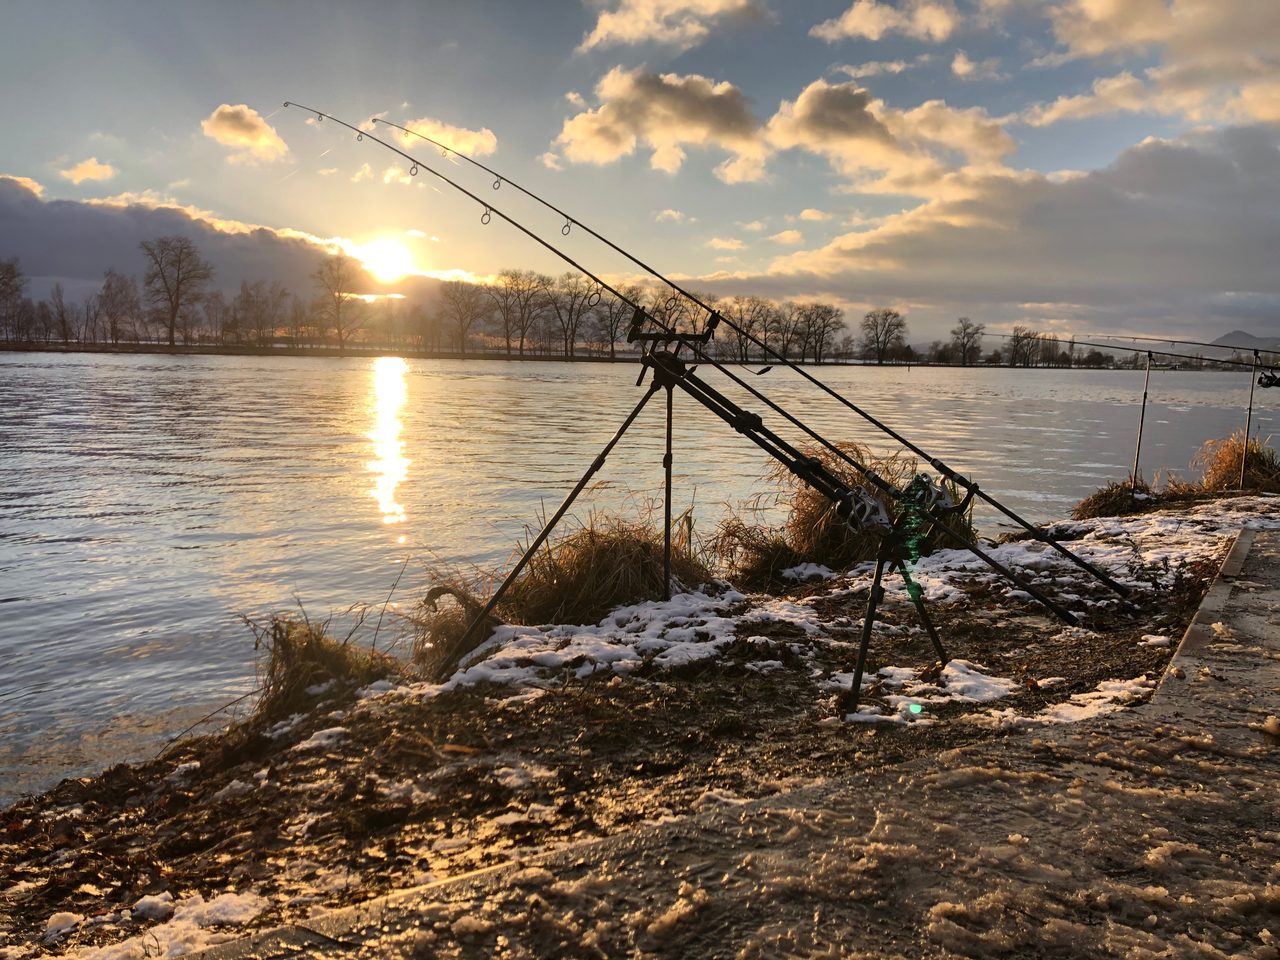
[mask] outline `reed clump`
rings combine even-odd
[[[401,673],[401,667],[394,657],[376,652],[350,640],[336,640],[326,634],[327,623],[316,623],[284,616],[275,616],[265,623],[246,620],[255,637],[255,650],[266,648],[266,655],[259,658],[260,694],[251,719],[263,723],[273,723],[313,706],[319,694],[307,692],[324,686],[326,695],[331,694],[333,683],[352,690]]]
[[[1109,516],[1122,516],[1144,512],[1162,497],[1141,479],[1135,484],[1129,481],[1111,482],[1083,499],[1072,509],[1072,519],[1083,520]]]
[[[415,627],[414,661],[431,679],[442,680],[487,639],[498,622],[532,625],[553,623],[594,624],[619,606],[662,598],[665,588],[662,529],[649,522],[593,517],[585,525],[547,543],[537,551],[498,604],[494,616],[467,635],[467,629],[484,607],[481,591],[457,577],[449,577],[447,583],[432,589],[411,618]],[[712,578],[706,553],[695,540],[689,515],[673,524],[671,562],[673,589],[693,589]]]
[[[1199,480],[1185,480],[1170,476],[1161,486],[1149,485],[1139,478],[1135,486],[1131,481],[1112,482],[1082,500],[1073,508],[1072,518],[1078,520],[1143,513],[1168,504],[1211,498],[1239,490],[1246,492],[1280,493],[1280,455],[1268,443],[1255,438],[1245,443],[1243,431],[1238,431],[1229,437],[1207,441],[1192,458],[1191,467],[1202,471]],[[1244,460],[1244,484],[1240,483],[1242,456]]]
[[[763,527],[734,516],[721,523],[710,547],[738,583],[750,589],[772,589],[782,584],[781,572],[804,563],[814,563],[841,570],[876,557],[882,537],[852,527],[839,516],[834,503],[779,464],[771,469],[769,478],[781,491],[775,500],[786,510],[786,517],[780,527]],[[898,453],[875,458],[865,446],[855,443],[836,444],[847,457],[865,466],[899,490],[905,487],[917,473],[918,461],[910,455]],[[849,487],[860,489],[880,500],[896,522],[901,505],[884,497],[862,474],[830,449],[814,445],[803,450]],[[934,524],[926,524],[924,534],[916,546],[922,556],[955,543]],[[950,517],[947,526],[967,537],[973,537],[971,514],[967,511]],[[948,488],[953,498],[959,500],[956,489]]]
[[[1202,470],[1201,488],[1206,492],[1233,490],[1240,488],[1249,491],[1274,493],[1280,491],[1280,456],[1272,446],[1256,438],[1246,441],[1243,431],[1237,431],[1227,438],[1207,441],[1192,459],[1192,466]],[[1244,483],[1240,484],[1242,457],[1244,462]]]

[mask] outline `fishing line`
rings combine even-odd
[[[285,107],[293,106],[315,115],[320,122],[327,118],[356,134],[357,141],[363,141],[365,136],[411,163],[410,175],[415,175],[420,167],[473,200],[484,208],[483,223],[487,223],[491,213],[495,213],[505,221],[598,284],[600,288],[606,290],[635,310],[632,326],[635,331],[646,319],[666,331],[666,326],[637,303],[597,276],[575,260],[495,206],[418,159],[384,140],[334,116],[294,102],[286,101]],[[697,344],[681,338],[677,341],[681,347],[687,343],[697,356],[794,425],[855,469],[879,491],[897,500],[903,500],[903,494],[869,468],[859,463],[790,414],[763,394],[729,371],[719,362],[699,348]],[[1098,580],[1123,597],[1127,597],[1129,591],[1091,564],[1067,550],[1042,531],[1032,526],[994,499],[980,491],[975,483],[965,480],[935,459],[928,462],[954,482],[962,480],[969,497],[976,495],[991,503],[1007,515],[1018,520],[1036,539],[1051,545],[1077,565],[1089,572]],[[1035,594],[1035,590],[983,551],[973,542],[934,517],[940,531],[963,546],[1023,589]],[[605,243],[662,280],[710,313],[703,336],[708,339],[718,322],[725,320],[734,329],[738,329],[720,313],[666,279],[607,240],[600,238]],[[770,350],[790,367],[860,413],[856,407],[791,362]],[[863,413],[864,417],[894,438],[915,450],[922,458],[927,456],[870,415]],[[1036,594],[1036,598],[1064,619],[1074,623],[1074,618],[1051,602]],[[777,457],[794,470],[796,461],[788,462],[787,458]],[[763,445],[754,435],[750,438],[771,453],[770,447]],[[513,183],[495,174],[496,182]],[[664,335],[650,335],[650,340],[662,340]],[[523,192],[549,207],[546,203],[527,191]],[[579,222],[568,217],[566,225]],[[667,306],[673,306],[674,296]],[[600,236],[584,227],[594,236]],[[777,437],[769,431],[771,439]],[[475,164],[487,170],[483,165]]]
[[[1121,344],[1109,344],[1080,340],[1073,337],[1066,343],[1050,339],[1056,335],[1042,333],[1026,337],[1020,337],[1009,334],[985,334],[1000,339],[1025,341],[1041,343],[1057,343],[1065,348],[1071,344],[1106,350],[1117,350],[1140,354],[1150,354],[1195,362],[1234,366],[1252,369],[1261,364],[1259,349],[1251,349],[1255,359],[1251,361],[1243,361],[1231,359],[1208,358],[1198,355],[1188,355],[1152,349],[1125,346]],[[1277,378],[1275,372],[1268,373],[1264,371],[1259,377],[1273,381]],[[1162,338],[1147,338],[1142,338],[1163,342],[1169,342]],[[1272,386],[1275,382],[1264,384],[1260,382],[1260,386]]]
[[[740,336],[764,351],[766,355],[783,364],[926,462],[944,477],[994,508],[1033,536],[1122,596],[1127,596],[1129,591],[1098,568],[1063,546],[1055,539],[979,488],[978,484],[954,470],[939,458],[932,457],[922,449],[735,322],[643,261],[555,205],[484,164],[426,135],[382,118],[372,118],[375,124],[381,122],[439,147],[447,158],[452,153],[496,178],[492,185],[496,191],[504,182],[565,219],[561,232],[567,236],[572,226],[577,226],[688,300],[723,322]],[[707,362],[717,363],[708,356]],[[761,397],[748,387],[755,396]]]

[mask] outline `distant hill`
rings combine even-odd
[[[1224,335],[1212,341],[1213,344],[1237,348],[1244,352],[1255,350],[1272,351],[1280,351],[1280,337],[1258,337],[1243,331],[1236,330]]]

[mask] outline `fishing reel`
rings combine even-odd
[[[943,485],[925,473],[917,473],[902,491],[902,501],[924,512],[937,508],[943,511],[951,511],[957,506],[949,490]]]
[[[893,532],[893,522],[885,506],[878,498],[859,488],[854,488],[849,490],[839,512],[843,515],[846,523],[852,530],[879,535],[887,535]]]
[[[1275,370],[1261,372],[1258,377],[1257,385],[1262,388],[1267,388],[1280,386],[1280,373]]]

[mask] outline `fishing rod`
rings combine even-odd
[[[1227,349],[1255,353],[1260,351],[1280,353],[1280,348],[1273,350],[1228,344],[1210,343],[1185,339],[1139,335],[1113,335],[1084,332],[1083,336],[1101,337],[1105,339],[1125,339],[1151,342],[1168,343],[1172,345],[1182,344],[1217,349]]]
[[[1081,340],[1072,337],[1068,342],[1080,346],[1092,347],[1097,349],[1126,351],[1137,354],[1149,354],[1204,363],[1208,363],[1254,369],[1261,364],[1260,355],[1261,351],[1257,349],[1251,350],[1254,357],[1254,361],[1242,361],[1230,359],[1206,358],[1202,356],[1181,354],[1152,349],[1125,346],[1120,344],[1107,344]],[[1009,340],[1030,340],[1040,343],[1056,342],[1050,338],[1056,335],[1036,334],[1030,337],[1020,337],[1008,334],[988,334],[993,337]],[[1275,371],[1268,373],[1264,371],[1259,377],[1272,381],[1268,383],[1259,382],[1260,386],[1274,386],[1277,378]]]
[[[334,116],[292,101],[284,101],[284,108],[294,107],[315,115],[318,121],[330,120],[354,132],[358,142],[368,138],[408,161],[411,165],[409,170],[410,176],[416,176],[420,168],[433,175],[480,205],[485,210],[480,219],[483,225],[489,224],[494,214],[533,240],[623,302],[637,310],[643,310],[641,306],[578,262],[498,208],[456,182],[388,142]],[[589,301],[593,307],[600,299],[599,291],[595,291]]]
[[[446,158],[451,152],[494,177],[493,187],[496,191],[504,182],[566,220],[560,231],[566,236],[575,225],[708,313],[716,323],[722,322],[740,336],[763,350],[766,354],[789,368],[925,461],[945,478],[992,507],[1122,597],[1129,596],[1129,590],[1096,566],[1067,548],[1041,528],[1032,524],[992,496],[979,488],[978,484],[954,470],[939,458],[931,457],[922,449],[779,352],[729,317],[725,316],[694,294],[557,206],[486,165],[426,135],[382,118],[373,118],[374,123],[381,122],[439,147]],[[668,300],[668,310],[674,305]]]
[[[416,158],[368,132],[331,115],[291,101],[285,101],[285,107],[293,106],[315,115],[321,120],[327,118],[354,132],[359,142],[366,137],[411,162],[410,174],[415,175],[420,167],[483,206],[486,210],[481,222],[487,224],[494,213],[498,216],[615,295],[621,301],[633,307],[636,312],[632,322],[633,339],[647,341],[676,342],[680,345],[688,344],[698,356],[797,426],[832,450],[861,473],[878,491],[900,500],[903,494],[869,468],[860,464],[793,417],[771,400],[728,371],[717,361],[700,348],[699,344],[705,344],[714,332],[715,323],[724,318],[714,310],[703,334],[681,335],[670,332],[659,334],[636,335],[636,331],[648,321],[660,327],[665,326],[640,306],[554,246],[493,205],[482,200],[473,193]],[[983,551],[978,545],[950,527],[936,516],[930,516],[938,528],[1029,594],[1066,622],[1075,624],[1076,618],[1046,598],[1025,581]],[[773,454],[791,470],[830,497],[829,491],[809,480],[813,469],[796,468],[799,462],[810,463],[813,459],[796,454],[790,459]],[[750,433],[743,425],[759,422],[759,416],[739,410],[726,420],[740,432]],[[707,396],[706,392],[687,391],[697,399]],[[566,501],[557,517],[569,506]],[[596,470],[603,456],[593,465]],[[766,446],[768,453],[774,451]]]

